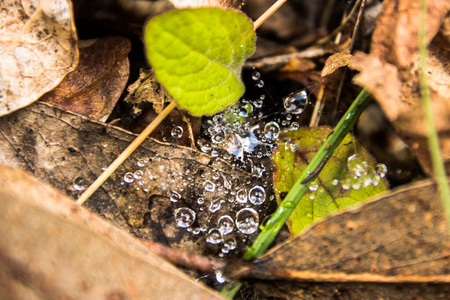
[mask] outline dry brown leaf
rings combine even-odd
[[[162,243],[171,247],[202,254],[220,251],[221,245],[205,244],[206,231],[195,235],[176,225],[174,214],[174,210],[181,207],[188,207],[198,212],[194,226],[204,225],[214,227],[221,216],[227,214],[234,216],[242,206],[225,200],[225,196],[218,192],[219,186],[230,185],[232,189],[249,189],[248,180],[253,185],[263,185],[264,178],[257,179],[221,160],[192,149],[161,142],[148,138],[91,197],[84,205],[139,238]],[[57,109],[45,103],[39,102],[0,119],[0,163],[32,172],[39,179],[48,183],[76,199],[81,193],[74,184],[74,180],[80,177],[85,180],[85,187],[93,182],[103,171],[129,144],[136,136],[124,130],[90,120],[79,115]],[[239,250],[229,252],[231,256],[249,245],[256,236],[243,235],[234,228]],[[221,210],[214,213],[209,213],[210,203],[220,199]],[[207,192],[204,187],[207,179],[218,186],[215,192]],[[268,208],[261,206],[257,208],[261,221]],[[127,172],[134,180],[130,183],[125,183],[124,178]],[[270,186],[266,188],[267,200],[273,193]],[[172,203],[173,192],[179,193],[179,199]],[[204,204],[197,203],[199,195],[203,195]],[[141,179],[134,178],[133,174],[139,170]],[[211,178],[213,173],[219,176],[215,179]],[[245,238],[246,242],[238,242]]]
[[[243,268],[234,274],[244,274],[248,277],[266,279],[279,279],[299,281],[339,282],[426,283],[450,283],[450,239],[445,216],[435,183],[427,180],[380,196],[365,204],[334,215],[315,225],[305,232],[273,249],[263,256],[254,264],[247,268]]]
[[[115,299],[222,299],[218,294],[196,283],[186,275],[151,252],[143,245],[135,239],[107,223],[88,211],[81,208],[71,200],[22,171],[15,170],[0,165],[0,203],[2,210],[0,217],[0,233],[2,237],[0,241],[0,297],[4,299]]]
[[[169,0],[176,8],[201,7],[207,6],[208,7],[212,7],[216,6],[221,7],[229,7],[240,8],[244,1],[242,0]]]
[[[351,53],[345,52],[342,52],[334,54],[327,58],[326,62],[321,74],[322,77],[326,77],[336,72],[340,68],[348,66],[352,57]]]
[[[57,86],[64,76],[75,68],[78,62],[77,40],[72,11],[71,2],[67,0],[43,0],[41,1],[2,1],[0,12],[0,116],[10,113],[35,101],[45,93]]]
[[[41,97],[40,100],[53,104],[57,107],[79,113],[87,117],[95,120],[106,121],[116,104],[126,85],[129,74],[129,63],[127,55],[131,48],[131,44],[128,39],[121,37],[107,37],[99,39],[84,41],[80,41],[79,46],[80,56],[80,60],[76,69],[72,72],[53,90]]]
[[[378,19],[372,42],[372,49],[369,55],[358,53],[352,58],[351,67],[361,72],[353,79],[357,84],[366,88],[372,93],[401,136],[417,154],[421,164],[429,175],[432,171],[426,137],[428,133],[423,118],[421,103],[417,49],[417,29],[418,23],[411,20],[418,20],[418,1],[396,1],[392,0],[384,2],[383,8]],[[427,61],[428,69],[428,77],[432,101],[432,108],[437,130],[439,135],[442,153],[448,171],[450,171],[450,54],[449,50],[450,44],[450,16],[443,20],[450,8],[450,1],[429,1],[428,20],[427,27],[429,44]]]

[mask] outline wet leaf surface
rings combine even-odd
[[[243,62],[254,52],[255,35],[253,29],[253,23],[243,14],[237,11],[214,8],[199,8],[197,9],[183,9],[169,12],[151,19],[145,26],[144,39],[147,58],[154,69],[157,78],[165,87],[181,108],[188,110],[193,115],[211,115],[235,103],[244,92],[244,86],[240,79],[240,75]]]
[[[156,295],[161,298],[182,299],[200,298],[205,299],[222,299],[219,295],[197,283],[177,269],[151,252],[137,240],[74,203],[71,199],[63,195],[22,171],[15,170],[0,165],[0,202],[3,210],[0,216],[0,233],[2,237],[0,244],[0,296],[4,299],[84,299],[101,297],[105,299],[152,298]]]
[[[107,37],[94,40],[80,41],[79,45],[80,59],[79,63],[76,69],[72,72],[53,90],[41,97],[40,100],[54,105],[60,108],[75,112],[94,120],[106,121],[116,104],[124,89],[128,79],[129,73],[129,63],[127,55],[131,48],[130,40],[122,37]]]
[[[246,207],[254,208],[262,220],[269,205],[253,205],[249,203],[235,203],[236,191],[242,189],[246,194],[255,186],[263,186],[264,181],[232,167],[226,162],[188,148],[163,143],[148,138],[103,185],[86,203],[86,206],[125,230],[140,238],[163,243],[172,247],[203,254],[220,252],[222,243],[214,244],[205,243],[209,230],[217,227],[220,218],[226,214],[235,220],[238,211]],[[81,189],[93,182],[133,139],[135,135],[115,127],[91,121],[81,116],[60,110],[44,103],[36,103],[31,106],[0,119],[0,163],[25,170],[76,199],[81,193]],[[230,255],[244,250],[256,235],[258,223],[254,235],[244,234],[234,226],[227,237],[236,239],[239,246],[235,251],[230,251]],[[175,212],[181,208],[189,208],[197,214],[191,228],[179,227],[175,220]],[[264,201],[271,201],[272,190],[269,183]],[[202,225],[206,225],[205,231],[195,232]],[[214,206],[218,206],[217,211],[211,212]]]
[[[353,79],[357,84],[368,89],[378,102],[386,115],[398,131],[401,136],[416,153],[422,166],[428,174],[432,174],[431,162],[426,141],[427,130],[424,124],[420,92],[417,47],[417,40],[418,22],[413,21],[419,18],[418,1],[385,1],[376,25],[372,40],[371,54],[357,53],[353,58],[350,66],[361,72]],[[427,60],[428,78],[431,94],[432,108],[447,172],[450,170],[450,145],[448,128],[450,128],[450,84],[449,55],[448,48],[450,44],[450,17],[444,18],[450,9],[449,1],[429,1],[428,7],[427,28],[427,39],[429,43]]]
[[[2,1],[0,13],[0,116],[10,113],[35,101],[45,93],[52,89],[70,72],[76,67],[78,60],[77,40],[70,1],[64,0],[44,0],[40,1]]]
[[[281,279],[299,281],[341,282],[422,283],[450,283],[450,239],[443,210],[436,186],[430,181],[423,181],[392,192],[380,195],[369,202],[334,215],[318,223],[303,233],[271,250],[254,264],[235,273],[251,277],[265,279]]]
[[[388,185],[386,180],[377,175],[374,169],[376,163],[373,159],[355,139],[348,134],[328,162],[323,168],[318,178],[311,184],[310,189],[300,202],[289,219],[288,225],[292,234],[297,234],[312,224],[324,218],[336,210],[341,210],[362,201],[387,189]],[[281,202],[283,193],[287,193],[298,179],[323,142],[331,132],[331,129],[324,127],[318,128],[303,128],[287,133],[284,137],[285,142],[279,145],[272,156],[276,167],[274,175],[274,187],[278,202]],[[348,165],[348,159],[353,156],[351,168]]]

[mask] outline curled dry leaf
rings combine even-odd
[[[245,2],[242,0],[168,0],[177,8],[184,8],[205,7],[231,7],[239,9],[242,5]]]
[[[385,1],[374,31],[372,43],[372,49],[369,55],[358,53],[353,57],[350,66],[361,73],[354,78],[355,83],[368,89],[378,102],[401,136],[417,154],[421,164],[427,173],[432,174],[431,165],[426,138],[427,130],[423,118],[421,102],[417,48],[417,40],[418,22],[412,21],[418,19],[418,1],[393,1]],[[450,63],[450,17],[444,18],[450,9],[450,1],[428,1],[427,38],[430,43],[428,49],[427,66],[433,113],[440,140],[442,152],[448,171],[450,171],[450,136],[449,132],[450,124]]]
[[[67,0],[43,0],[41,1],[2,1],[0,12],[0,116],[10,113],[35,101],[41,96],[58,85],[65,75],[73,70],[78,62],[77,40],[72,11],[71,2]]]
[[[80,60],[78,66],[74,71],[67,75],[65,79],[53,90],[41,97],[42,101],[53,104],[58,107],[75,112],[95,120],[106,121],[116,104],[126,85],[129,74],[129,63],[127,55],[131,48],[131,44],[128,39],[121,37],[108,37],[99,39],[79,42]]]
[[[92,299],[96,298],[109,299],[150,299],[156,297],[166,299],[222,299],[218,294],[195,282],[186,275],[150,251],[137,240],[77,205],[71,200],[22,171],[14,170],[0,164],[0,203],[2,210],[0,217],[0,233],[2,237],[0,244],[0,298],[5,299]]]
[[[344,282],[354,286],[356,282],[386,283],[440,283],[447,292],[450,279],[450,238],[443,208],[439,198],[436,184],[430,181],[422,181],[395,191],[381,195],[369,202],[360,206],[334,215],[315,225],[303,233],[273,249],[263,256],[254,264],[241,266],[235,270],[230,266],[231,274],[254,278],[277,280],[329,282]]]

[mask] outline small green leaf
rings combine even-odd
[[[288,224],[291,233],[297,234],[314,223],[324,218],[334,212],[345,208],[365,200],[374,195],[386,190],[388,186],[386,179],[377,177],[375,170],[375,161],[368,153],[351,135],[347,135],[324,167],[315,181],[311,184],[310,189],[301,200],[289,219]],[[289,191],[320,147],[323,142],[332,131],[328,128],[322,127],[320,128],[303,128],[286,134],[287,142],[279,145],[272,156],[276,167],[274,175],[276,196],[279,203],[281,202],[280,194]],[[347,166],[348,158],[354,155],[355,151],[358,157],[351,161],[367,162],[367,174],[357,179],[350,175]]]
[[[244,91],[244,86],[240,79],[240,73],[243,62],[254,52],[255,38],[252,22],[244,14],[234,10],[217,8],[197,8],[176,10],[154,17],[145,25],[144,40],[146,47],[146,53],[158,79],[165,87],[181,108],[185,109],[195,115],[213,114],[231,105],[238,100]]]

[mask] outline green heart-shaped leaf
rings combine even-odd
[[[297,234],[314,223],[326,217],[335,211],[340,210],[365,200],[374,195],[387,190],[388,184],[385,178],[381,178],[375,171],[375,161],[368,153],[349,133],[335,151],[314,182],[310,184],[310,189],[301,200],[290,217],[288,223],[291,233]],[[287,142],[279,145],[272,155],[276,168],[274,175],[274,187],[278,202],[281,202],[282,194],[290,190],[332,130],[325,127],[318,128],[302,128],[296,131],[288,132],[285,137]],[[359,170],[362,176],[355,178],[354,174]],[[353,156],[353,160],[348,165],[348,158]]]
[[[240,79],[240,73],[242,65],[246,58],[253,53],[256,38],[253,29],[253,23],[243,14],[235,10],[216,8],[177,9],[155,17],[145,25],[144,40],[146,47],[146,53],[150,63],[154,69],[158,80],[163,84],[169,93],[177,102],[180,107],[195,115],[213,114],[223,109],[237,101],[244,91],[244,86]]]

